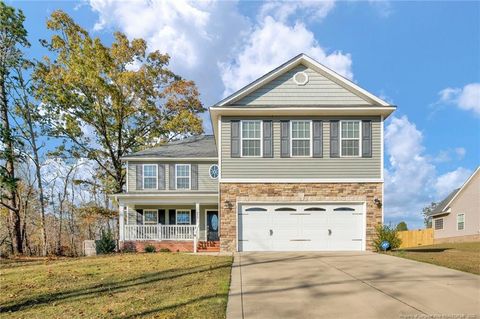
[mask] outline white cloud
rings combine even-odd
[[[295,19],[322,19],[326,17],[335,6],[335,0],[313,1],[298,1],[269,1],[261,6],[259,16],[259,21],[263,20],[266,16],[270,16],[279,21],[286,22],[295,15]]]
[[[196,82],[201,93],[202,102],[207,107],[219,100],[223,91],[223,85],[217,63],[225,60],[241,38],[249,32],[251,25],[248,18],[239,13],[236,1],[188,1],[184,0],[168,1],[125,1],[103,0],[90,0],[91,9],[99,14],[99,19],[94,28],[100,30],[110,27],[121,30],[130,38],[140,37],[147,41],[149,50],[158,50],[171,56],[170,66],[173,71],[182,76]]]
[[[469,111],[473,111],[475,114],[480,115],[480,83],[471,83],[466,85],[462,88],[451,88],[449,87],[444,89],[439,92],[440,99],[437,103],[455,104],[458,108]]]
[[[434,187],[440,199],[445,197],[456,188],[460,187],[468,178],[472,173],[470,170],[460,167],[455,170],[444,174],[438,177],[435,183]]]
[[[392,220],[396,221],[405,220],[416,227],[420,227],[422,223],[421,209],[433,201],[442,200],[445,195],[462,184],[471,172],[467,169],[460,167],[455,170],[439,176],[436,168],[434,159],[427,155],[423,143],[423,133],[404,115],[403,117],[392,117],[385,130],[385,149],[388,162],[385,171],[385,217],[387,221]]]
[[[335,1],[272,1],[261,5],[255,18],[250,18],[240,13],[237,1],[145,1],[90,0],[91,9],[99,14],[99,18],[93,29],[98,31],[110,27],[118,28],[130,38],[139,37],[146,39],[150,50],[158,49],[171,55],[171,66],[174,71],[187,78],[196,81],[202,95],[202,100],[207,107],[219,100],[223,95],[239,88],[301,52],[305,52],[348,78],[354,77],[351,70],[352,61],[349,54],[322,48],[312,32],[304,23],[289,21],[304,17],[308,21],[324,19],[334,7]]]
[[[350,55],[337,51],[327,54],[325,50],[320,46],[313,33],[302,23],[298,22],[291,26],[285,23],[276,20],[270,16],[266,16],[263,21],[256,26],[243,47],[231,62],[219,64],[222,71],[222,77],[225,88],[224,95],[232,93],[288,60],[289,59],[300,53],[305,53],[315,59],[336,71],[346,77],[351,79],[353,76],[351,69],[352,61]]]

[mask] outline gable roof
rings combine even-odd
[[[445,214],[452,203],[457,197],[466,187],[473,178],[475,175],[479,174],[480,170],[480,166],[479,166],[460,188],[456,189],[449,194],[446,198],[439,203],[431,213],[430,216],[440,215],[441,214]]]
[[[244,97],[276,78],[301,64],[311,68],[327,78],[349,91],[355,94],[364,100],[375,106],[391,107],[392,105],[367,91],[334,71],[330,69],[303,53],[301,53],[268,73],[217,103],[212,107],[219,107],[233,105]]]
[[[130,154],[122,158],[122,160],[153,158],[217,158],[217,151],[213,135],[199,135],[197,136],[193,136],[180,140],[170,142],[166,144],[154,147]]]
[[[437,205],[432,211],[429,216],[433,216],[446,213],[443,211],[446,210],[448,204],[457,193],[459,192],[460,188],[456,188],[458,189],[453,190],[450,194],[439,203]]]

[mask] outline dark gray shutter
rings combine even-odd
[[[339,141],[339,121],[337,120],[331,120],[330,123],[330,157],[335,158],[340,157],[339,146],[340,148]]]
[[[231,123],[231,157],[233,158],[237,158],[241,156],[240,143],[240,121],[236,120],[232,120]]]
[[[136,220],[137,225],[142,225],[143,223],[143,210],[141,209],[137,209]]]
[[[273,127],[272,122],[273,121],[269,120],[267,121],[263,121],[263,157],[268,158],[272,158],[273,156]]]
[[[161,190],[165,190],[165,165],[163,164],[158,164],[158,189]]]
[[[137,164],[136,167],[136,189],[138,190],[142,190],[143,188],[143,165],[141,164]]]
[[[189,224],[194,225],[196,224],[196,210],[191,210],[191,223]]]
[[[176,188],[176,180],[175,175],[176,173],[175,168],[175,164],[170,164],[169,167],[169,189],[171,190],[175,190]]]
[[[312,120],[313,130],[313,157],[323,157],[323,132],[322,123],[324,123],[320,120],[314,120],[313,122]]]
[[[176,211],[174,209],[170,209],[169,212],[169,224],[171,225],[175,225],[176,223]]]
[[[366,121],[362,121],[362,157],[372,157],[372,134],[371,121],[369,120],[364,120]]]
[[[290,128],[290,122],[288,121],[281,121],[280,124],[280,153],[281,157],[290,157]]]
[[[191,164],[191,189],[194,190],[198,190],[198,164]]]
[[[165,225],[165,210],[163,209],[159,209],[158,212],[158,222],[163,225]]]

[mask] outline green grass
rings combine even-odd
[[[49,259],[7,260],[0,261],[0,318],[137,318],[141,317],[170,318],[225,318],[228,295],[232,257],[204,256],[176,253],[158,253],[154,254],[123,254],[84,258],[47,260]]]
[[[464,243],[460,243],[442,244],[397,250],[389,253],[396,256],[446,267],[462,271],[480,275],[480,242],[466,242]]]

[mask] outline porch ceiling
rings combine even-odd
[[[218,204],[218,193],[187,193],[165,194],[151,194],[153,193],[147,194],[138,193],[134,194],[116,194],[112,196],[118,201],[120,205],[180,205],[190,204],[193,205],[197,204],[206,205],[214,205]]]

